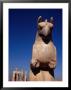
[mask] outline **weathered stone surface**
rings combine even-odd
[[[32,81],[43,81],[54,80],[54,69],[56,65],[56,49],[53,43],[52,38],[53,23],[53,17],[51,17],[49,23],[46,18],[45,22],[44,20],[43,22],[41,15],[39,18],[38,16],[38,30],[36,36],[35,42],[33,46],[32,53],[32,58],[30,66],[29,80]]]

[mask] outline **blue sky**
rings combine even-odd
[[[40,14],[43,18],[44,19],[48,18],[46,19],[50,20],[50,17],[53,16],[54,20],[53,36],[53,40],[55,47],[56,45],[57,53],[57,63],[55,71],[55,76],[56,80],[61,80],[62,78],[62,9],[9,9],[9,73],[11,74],[14,69],[15,71],[15,69],[17,66],[20,71],[22,68],[28,73],[30,68],[31,67],[29,67],[32,55],[32,47],[35,40],[35,38],[37,30],[37,19],[39,15],[40,17]]]

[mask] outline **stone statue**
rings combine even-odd
[[[51,17],[49,23],[46,18],[46,20],[43,20],[41,16],[39,16],[38,19],[38,30],[36,36],[35,42],[33,46],[32,53],[32,58],[30,66],[31,70],[30,68],[29,79],[31,81],[50,81],[54,80],[54,71],[56,64],[56,49],[53,43],[52,37],[52,33],[53,27],[54,26],[53,23],[53,17]]]

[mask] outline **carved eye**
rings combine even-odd
[[[38,26],[38,29],[41,30],[42,30],[43,27],[42,26]]]

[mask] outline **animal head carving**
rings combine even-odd
[[[40,35],[47,36],[51,33],[53,26],[53,17],[51,17],[49,23],[47,19],[45,19],[44,22],[41,16],[38,17],[38,18],[38,31]]]

